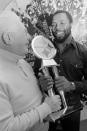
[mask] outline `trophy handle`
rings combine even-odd
[[[64,91],[62,90],[60,90],[59,93],[61,97],[63,104],[64,108],[63,115],[65,113],[68,107],[67,106],[66,100],[64,95]],[[58,78],[59,76],[58,71],[56,65],[52,66],[52,68],[55,78]]]
[[[50,74],[47,67],[45,66],[43,67],[42,68],[42,72],[43,72],[45,76],[50,76]],[[48,90],[48,95],[50,96],[54,96],[54,94],[53,87]]]

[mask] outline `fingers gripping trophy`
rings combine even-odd
[[[49,68],[49,67],[52,68],[52,72],[53,72],[55,78],[56,78],[60,75],[58,75],[57,66],[58,66],[57,64],[53,58],[55,56],[56,52],[56,50],[51,41],[45,37],[41,35],[38,35],[37,37],[36,35],[32,41],[31,46],[36,57],[40,58],[42,63],[41,65],[41,69],[43,73],[45,76],[49,76],[50,75]],[[67,104],[65,98],[64,93],[61,89],[59,92],[60,98],[61,96],[61,100],[63,104],[63,105],[59,111],[58,109],[58,111],[51,114],[50,116],[53,121],[56,121],[54,120],[58,119],[64,115],[67,109]],[[48,95],[51,96],[55,95],[55,92],[52,86],[48,91]]]

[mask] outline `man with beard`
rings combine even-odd
[[[79,104],[80,106],[80,99],[81,93],[86,92],[87,90],[87,51],[86,47],[85,47],[74,40],[71,33],[72,21],[73,23],[72,16],[66,11],[61,10],[56,12],[55,12],[52,17],[52,30],[54,38],[54,45],[57,50],[56,56],[54,58],[58,65],[59,65],[58,68],[59,77],[54,80],[54,87],[56,90],[57,91],[63,90],[65,94],[66,97],[68,97],[68,103],[70,107],[73,103],[77,108]],[[80,125],[80,110],[79,110],[75,112],[62,119],[61,118],[59,122],[57,119],[55,123],[51,123],[50,126],[49,131],[55,130],[56,131],[79,131]],[[46,91],[47,90],[51,87],[50,77],[48,78],[44,76],[40,76],[39,80],[41,85],[42,90]],[[45,86],[47,88],[43,88],[44,83],[46,86],[46,82],[49,87]],[[61,128],[58,126],[60,121],[61,127]]]

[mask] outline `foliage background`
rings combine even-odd
[[[12,7],[17,8],[15,7],[22,9],[20,10],[24,12],[26,10],[26,6],[29,5],[29,9],[31,6],[31,17],[33,17],[33,20],[35,23],[36,19],[36,10],[40,14],[44,11],[48,13],[49,14],[53,13],[57,10],[61,9],[69,11],[73,17],[74,22],[73,23],[72,33],[74,37],[76,40],[81,42],[82,43],[86,43],[87,39],[87,0],[0,0],[0,13],[7,5],[8,3],[8,5],[7,9]],[[10,1],[10,5],[9,3]]]
[[[87,39],[87,1],[85,0],[34,0],[31,5],[32,9],[31,8],[31,12],[33,12],[31,16],[33,16],[34,20],[36,20],[36,18],[35,13],[37,9],[40,15],[43,12],[47,12],[49,14],[53,13],[57,10],[61,10],[61,9],[69,11],[72,16],[74,21],[73,24],[72,33],[74,37],[76,40],[82,42],[80,43],[85,43]]]

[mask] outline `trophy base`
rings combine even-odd
[[[59,112],[55,112],[51,114],[50,115],[51,120],[55,122],[55,120],[59,119],[63,114],[63,111],[57,111]]]
[[[66,118],[67,117],[73,113],[79,111],[83,109],[83,108],[82,104],[78,106],[68,106],[66,109],[55,112],[51,114],[50,115],[51,120],[54,122],[57,120]]]

